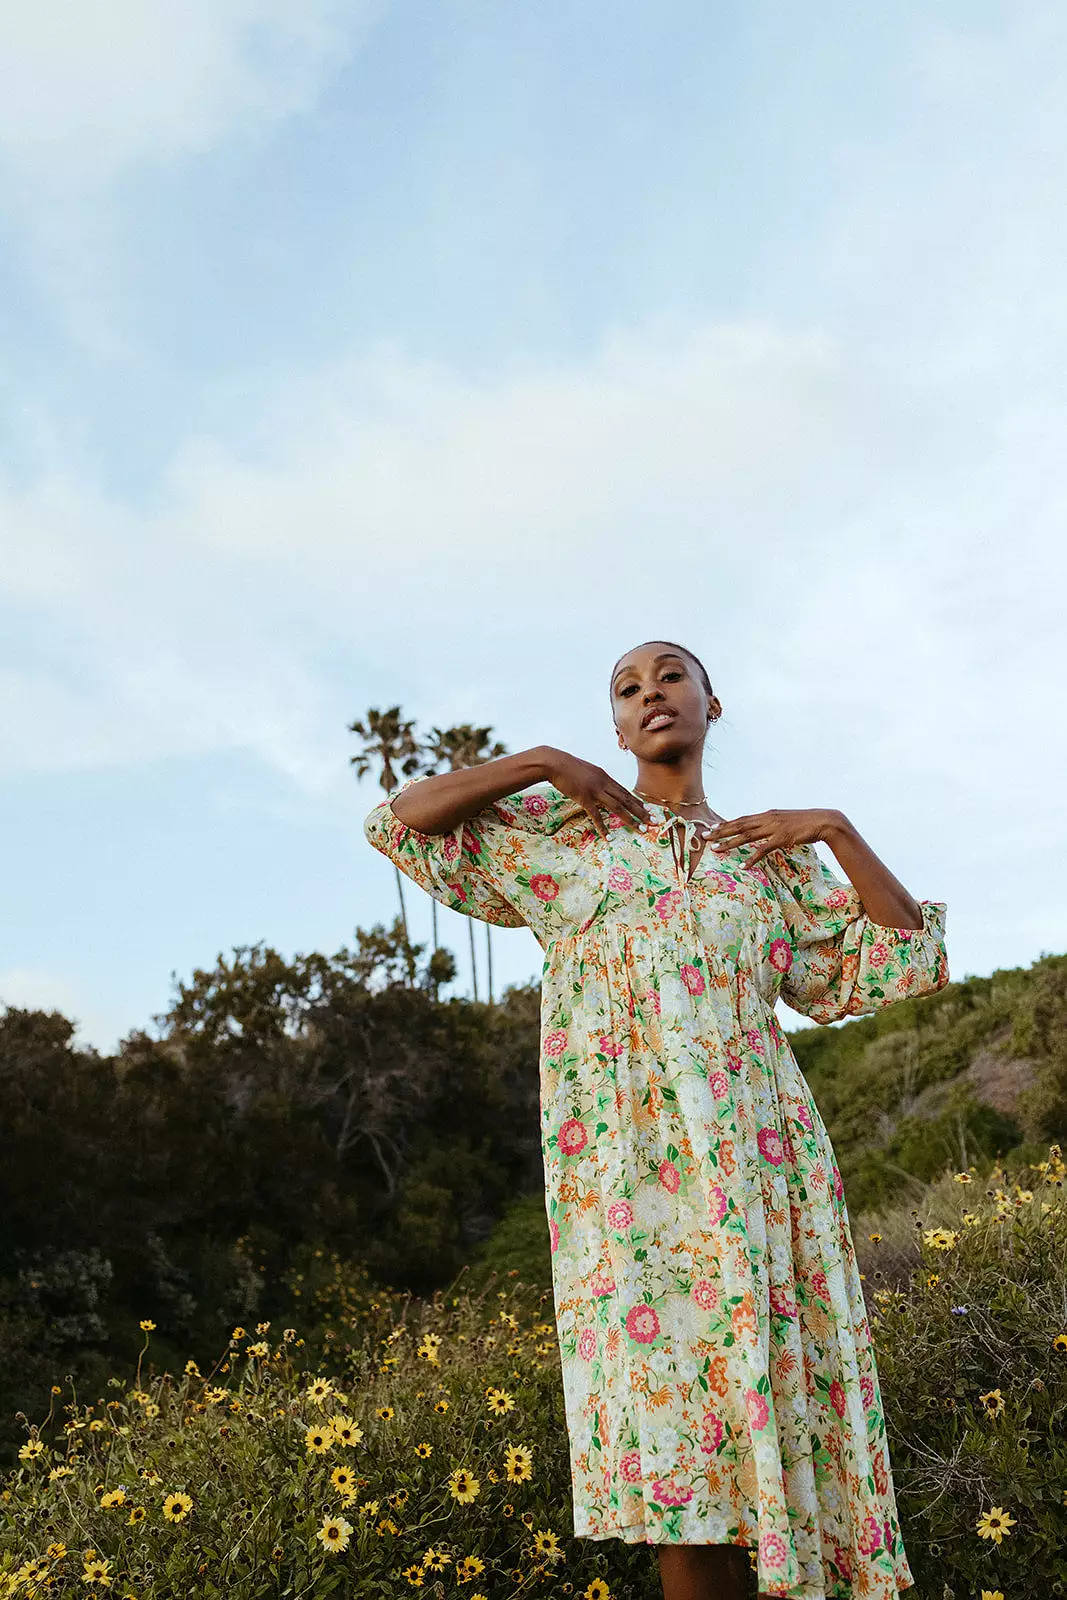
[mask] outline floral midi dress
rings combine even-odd
[[[571,1459],[574,1533],[587,1539],[754,1546],[759,1591],[793,1600],[890,1600],[914,1582],[901,1539],[877,1372],[840,1175],[825,1125],[773,1009],[778,998],[819,1024],[866,1013],[948,983],[944,902],[921,901],[923,928],[909,931],[873,923],[853,886],[834,875],[811,845],[769,852],[749,869],[750,844],[692,855],[695,826],[650,803],[645,826],[612,815],[602,840],[580,806],[549,784],[500,799],[447,835],[427,836],[401,823],[385,800],[365,818],[367,839],[442,904],[492,924],[530,927],[544,949],[539,1108],[555,1308]]]

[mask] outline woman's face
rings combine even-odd
[[[654,641],[630,651],[617,665],[610,689],[614,719],[626,748],[642,761],[672,760],[685,750],[704,739],[710,717],[722,711],[716,696],[707,693],[697,666],[687,657],[679,654],[662,641]]]

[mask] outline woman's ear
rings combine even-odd
[[[626,745],[621,732],[617,730],[618,732],[618,741],[620,749],[625,750],[628,748]]]

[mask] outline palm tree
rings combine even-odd
[[[363,750],[350,758],[360,781],[373,767],[378,766],[380,786],[390,796],[399,785],[398,772],[404,779],[420,771],[420,746],[414,731],[414,722],[403,719],[399,705],[383,712],[371,707],[367,712],[365,721],[358,720],[349,725],[348,731],[355,733],[363,742]],[[410,940],[400,870],[394,865],[404,938]]]
[[[493,731],[491,727],[477,728],[465,723],[444,730],[434,727],[427,739],[422,741],[423,769],[427,774],[443,770],[457,770],[478,765],[508,753],[505,744],[491,741]],[[468,918],[474,1000],[478,1001],[478,985],[475,953],[473,919]],[[488,990],[489,1004],[493,1002],[491,925],[486,923]],[[434,927],[434,949],[437,945],[435,906]]]

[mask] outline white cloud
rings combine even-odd
[[[1064,494],[1049,411],[999,416],[995,394],[984,426],[997,448],[961,474],[952,389],[917,383],[906,408],[895,384],[833,338],[753,322],[685,327],[661,323],[609,337],[591,362],[473,384],[386,351],[305,376],[256,421],[256,447],[203,439],[183,443],[153,508],[137,514],[56,473],[31,488],[0,487],[0,525],[12,535],[0,592],[66,638],[67,671],[18,669],[0,723],[0,761],[10,772],[246,746],[313,795],[346,783],[343,721],[362,708],[363,681],[422,682],[459,710],[484,693],[517,692],[536,718],[530,682],[568,659],[590,673],[633,633],[672,628],[709,644],[747,741],[773,728],[778,762],[811,768],[813,743],[834,751],[839,778],[861,790],[873,772],[896,770],[948,788],[962,780],[975,803],[1021,798],[1041,765],[1057,764],[1041,734],[1057,719],[1058,587],[1066,574],[1054,523]]]
[[[223,135],[280,120],[313,104],[324,79],[350,49],[353,32],[373,14],[369,0],[84,0],[74,7],[59,0],[2,0],[0,7],[0,157],[13,177],[100,181],[146,159],[156,161],[208,149]]]

